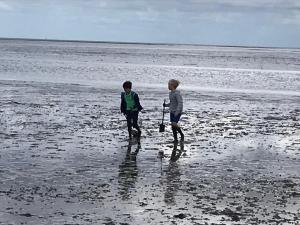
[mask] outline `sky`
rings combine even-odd
[[[0,0],[0,37],[79,40],[127,42],[162,43],[196,44],[213,45],[226,45],[274,47],[300,47],[300,0]]]

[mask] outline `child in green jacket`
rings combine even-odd
[[[121,93],[121,111],[125,116],[127,120],[127,124],[129,136],[129,139],[133,138],[132,137],[132,127],[138,130],[138,137],[142,136],[141,135],[141,131],[138,125],[138,118],[139,110],[140,112],[143,108],[140,103],[138,94],[132,91],[132,82],[128,81],[127,81],[123,83],[123,86],[124,92]]]

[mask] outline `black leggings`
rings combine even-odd
[[[127,111],[126,114],[127,124],[128,130],[131,134],[131,131],[132,127],[136,128],[139,132],[140,130],[140,129],[138,125],[138,116],[139,112],[137,111]]]

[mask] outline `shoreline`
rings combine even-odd
[[[235,94],[264,95],[281,96],[300,97],[300,92],[296,91],[286,90],[279,90],[257,89],[246,89],[226,88],[204,87],[200,87],[189,85],[184,85],[179,89],[185,92],[208,93],[214,93]],[[14,82],[27,84],[32,83],[48,84],[59,85],[63,85],[80,86],[92,88],[99,88],[105,90],[121,90],[120,83],[116,81],[100,83],[90,82],[83,83],[78,81],[78,83],[65,81],[48,81],[34,80],[4,79],[0,79],[0,83],[3,82]],[[161,84],[146,84],[135,82],[135,87],[139,89],[150,89],[154,91],[161,92],[165,92],[165,85]]]
[[[275,49],[290,50],[294,49],[296,50],[300,50],[300,47],[291,47],[277,46],[279,47],[273,46],[254,46],[248,45],[250,46],[244,45],[246,46],[240,45],[230,45],[208,44],[199,44],[177,43],[158,43],[136,42],[127,42],[109,41],[87,40],[83,40],[61,39],[56,39],[28,38],[16,38],[4,37],[0,37],[0,42],[1,40],[12,41],[24,41],[49,42],[53,42],[80,43],[94,43],[105,44],[130,45],[144,45],[157,46],[161,45],[166,46],[186,46],[207,47],[212,47],[229,48],[233,48],[254,49]]]

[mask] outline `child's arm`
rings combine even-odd
[[[175,114],[176,115],[181,114],[183,110],[183,99],[180,93],[178,92],[176,95],[176,99],[178,104],[177,107]]]
[[[135,99],[136,106],[139,112],[140,111],[143,109],[143,108],[140,103],[138,94],[135,93],[135,97],[134,95]]]
[[[125,106],[125,102],[124,97],[122,92],[121,97],[121,103],[120,107],[121,113],[125,114],[126,113]]]

